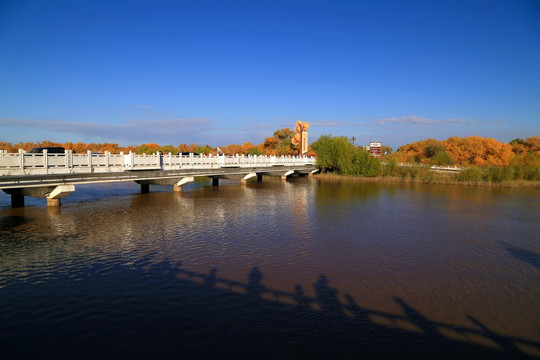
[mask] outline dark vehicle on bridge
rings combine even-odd
[[[65,148],[61,147],[36,147],[38,148],[34,148],[28,153],[43,153],[45,149],[46,151],[47,149],[47,153],[52,154],[50,153],[57,154],[64,154],[65,152]]]
[[[190,152],[179,152],[178,155],[189,156],[190,154]],[[197,156],[200,154],[196,153],[193,153],[193,156]]]

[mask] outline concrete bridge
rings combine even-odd
[[[69,150],[63,154],[41,153],[31,154],[21,150],[17,153],[8,153],[0,150],[0,189],[11,195],[12,207],[24,206],[24,196],[46,197],[48,206],[60,206],[60,199],[74,192],[76,184],[127,181],[135,181],[141,185],[141,192],[149,192],[149,185],[171,185],[174,191],[181,191],[182,186],[193,181],[195,177],[210,177],[213,185],[219,185],[219,179],[231,178],[240,179],[243,183],[252,178],[261,181],[263,176],[278,176],[284,179],[293,175],[308,175],[318,171],[314,157],[300,156],[240,156],[185,155],[159,154],[146,155],[126,154],[96,153],[76,154]]]

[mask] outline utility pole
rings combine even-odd
[[[354,136],[352,136],[350,140],[351,140],[354,146],[355,140],[356,140],[358,139]]]

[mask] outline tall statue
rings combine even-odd
[[[301,121],[296,121],[295,132],[291,141],[293,145],[298,146],[300,155],[306,155],[308,152],[308,134],[307,130],[309,129],[309,123],[307,122],[302,123]]]

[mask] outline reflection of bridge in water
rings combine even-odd
[[[243,183],[252,178],[261,181],[263,176],[278,176],[284,179],[293,175],[306,175],[316,172],[315,158],[303,156],[247,156],[175,155],[169,154],[137,155],[133,153],[125,154],[91,154],[74,154],[69,150],[64,154],[33,153],[29,154],[22,151],[15,154],[0,151],[0,189],[11,195],[12,207],[24,206],[24,196],[42,197],[47,199],[47,206],[60,206],[60,198],[67,196],[75,190],[75,184],[123,181],[135,181],[141,185],[141,192],[149,192],[149,185],[168,185],[173,187],[174,191],[181,191],[182,186],[193,181],[195,177],[209,177],[214,185],[219,185],[219,179],[240,179]]]
[[[467,327],[432,321],[402,299],[397,297],[393,299],[400,307],[402,314],[395,314],[361,307],[351,295],[345,293],[346,303],[342,303],[338,297],[338,289],[332,288],[326,276],[321,275],[313,285],[315,296],[306,295],[301,285],[294,285],[294,292],[288,292],[267,288],[262,284],[263,274],[257,266],[252,268],[245,283],[218,277],[216,268],[205,274],[183,269],[181,265],[171,266],[167,261],[147,267],[154,271],[202,286],[240,295],[252,300],[260,301],[277,306],[278,313],[291,312],[291,318],[302,321],[307,319],[308,327],[315,325],[317,329],[310,328],[304,339],[295,340],[308,343],[317,348],[325,344],[333,344],[352,341],[349,345],[356,350],[358,356],[385,358],[389,355],[399,358],[455,358],[459,357],[492,358],[527,358],[540,356],[540,343],[525,339],[495,333],[473,316],[465,315],[473,326]],[[293,330],[297,327],[306,330],[298,324],[287,324]],[[316,345],[317,337],[322,335],[320,343]],[[353,353],[347,353],[348,357],[357,358]],[[260,309],[269,309],[262,305]],[[314,353],[321,357],[322,353]],[[368,344],[367,348],[361,347]],[[265,314],[270,317],[274,315]]]

